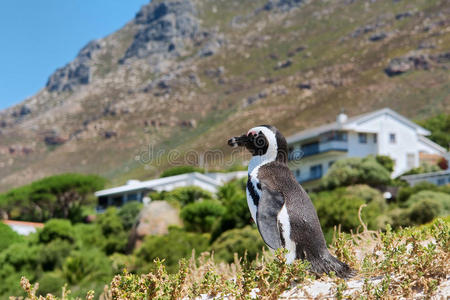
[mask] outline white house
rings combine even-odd
[[[429,182],[439,186],[443,185],[450,184],[450,170],[445,170],[441,171],[427,173],[410,175],[406,175],[401,177],[403,180],[407,181],[410,186],[413,186],[421,182]]]
[[[236,171],[238,172],[220,173],[207,173],[203,174],[196,172],[188,173],[179,175],[144,181],[134,180],[130,180],[124,185],[102,190],[95,192],[95,195],[98,199],[98,205],[97,210],[102,211],[109,206],[121,206],[129,201],[134,201],[145,202],[150,199],[146,198],[146,196],[149,192],[154,191],[160,192],[163,191],[170,191],[179,187],[192,186],[196,186],[208,191],[215,193],[219,187],[226,182],[236,178],[239,179],[247,176],[247,171]]]
[[[425,137],[431,133],[427,130],[388,108],[349,118],[343,113],[339,114],[335,122],[299,132],[287,138],[289,149],[289,164],[298,181],[308,187],[313,187],[317,185],[319,180],[336,160],[347,157],[364,157],[368,155],[388,155],[394,160],[395,164],[392,178],[397,176],[412,168],[419,166],[421,162],[433,160],[446,155],[446,149],[433,142]]]

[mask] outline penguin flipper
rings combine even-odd
[[[282,246],[278,225],[277,216],[281,209],[284,204],[284,199],[281,193],[272,190],[266,185],[262,182],[261,189],[262,191],[260,200],[258,206],[256,217],[257,226],[260,233],[264,241],[270,248],[275,249],[281,248]]]

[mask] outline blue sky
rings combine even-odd
[[[81,48],[91,40],[103,37],[115,31],[132,19],[141,6],[149,2],[149,0],[0,0],[0,110],[20,102],[44,87],[50,74],[73,59]]]

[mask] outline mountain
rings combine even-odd
[[[421,119],[439,112],[450,112],[450,12],[450,6],[446,0],[316,0],[179,0],[161,1],[155,0],[141,8],[133,20],[111,35],[88,43],[73,61],[54,72],[43,89],[20,104],[0,112],[0,191],[52,174],[66,172],[96,173],[111,179],[111,184],[122,183],[129,178],[146,178],[156,175],[171,163],[197,163],[201,159],[194,153],[212,149],[223,150],[227,157],[231,154],[225,143],[229,136],[241,133],[256,124],[271,123],[287,134],[309,127],[332,121],[341,108],[353,115],[387,106],[410,118]],[[223,167],[224,161],[217,157],[214,162],[207,160],[210,167]],[[154,157],[160,157],[157,163],[146,164],[151,149]],[[237,155],[238,160],[247,159],[242,155]]]

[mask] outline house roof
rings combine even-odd
[[[421,135],[428,135],[431,133],[429,131],[418,125],[389,108],[384,108],[379,110],[359,115],[349,118],[345,122],[341,123],[335,122],[323,125],[302,131],[288,137],[287,138],[288,144],[296,142],[315,137],[321,134],[331,130],[353,130],[357,129],[357,126],[374,118],[386,114],[391,116],[395,118],[401,122],[417,131]]]
[[[3,223],[10,226],[24,226],[38,228],[42,228],[44,227],[44,223],[32,222],[21,221],[11,220],[2,220],[2,224]]]
[[[154,189],[159,186],[162,186],[168,184],[172,184],[176,182],[184,181],[192,179],[200,180],[215,187],[221,186],[220,182],[200,173],[196,172],[191,172],[193,173],[189,173],[178,175],[145,181],[131,180],[127,184],[120,186],[102,190],[95,192],[95,196],[99,197],[108,195],[119,194],[126,192],[136,191],[143,190],[150,190]]]

